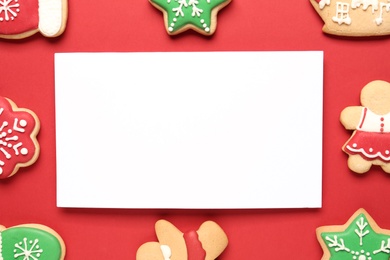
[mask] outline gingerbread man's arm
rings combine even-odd
[[[364,108],[361,106],[349,106],[351,107],[346,107],[341,113],[340,117],[340,121],[347,130],[356,130],[359,123],[360,123],[361,117],[362,112]]]

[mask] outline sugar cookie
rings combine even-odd
[[[172,224],[165,220],[160,220],[156,222],[155,229],[157,236],[159,242],[148,242],[140,246],[136,255],[136,260],[178,260],[197,259],[214,260],[222,253],[227,246],[228,242],[228,239],[225,233],[219,225],[212,221],[207,221],[203,223],[197,231],[191,231],[183,233]]]
[[[163,12],[164,16],[164,21],[167,33],[171,35],[175,35],[190,29],[192,29],[204,35],[211,35],[215,32],[217,24],[217,15],[220,10],[231,2],[231,0],[149,0],[152,5]]]
[[[0,226],[0,260],[60,260],[64,259],[66,251],[64,241],[57,232],[46,226],[38,224],[27,224],[23,225],[20,225],[7,228]]]
[[[388,260],[390,256],[390,230],[381,229],[375,222],[371,216],[363,209],[358,209],[348,221],[347,223],[343,225],[325,226],[317,228],[316,232],[318,240],[324,252],[322,260],[336,259],[341,260]]]
[[[352,136],[344,145],[342,150],[349,155],[348,161],[348,165],[351,170],[357,173],[364,173],[368,171],[372,165],[379,165],[385,172],[390,173],[390,83],[378,80],[369,83],[362,89],[360,97],[362,106],[351,106],[346,108],[341,112],[340,119],[341,122],[347,130],[354,130]]]
[[[390,3],[386,0],[309,0],[324,22],[323,30],[325,33],[342,36],[369,36],[390,35]]]
[[[0,96],[0,179],[7,178],[13,175],[18,171],[20,167],[26,167],[34,163],[38,159],[40,148],[36,137],[40,128],[40,123],[38,117],[30,110],[23,108],[18,108],[15,103],[8,99]]]
[[[47,37],[56,37],[60,35],[64,32],[66,25],[68,13],[67,0],[0,0],[0,38],[13,39],[19,39],[28,37],[38,32]]]

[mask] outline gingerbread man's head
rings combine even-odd
[[[384,115],[390,112],[390,83],[385,81],[377,80],[369,83],[362,89],[360,97],[362,105],[370,110],[376,114],[380,115]]]

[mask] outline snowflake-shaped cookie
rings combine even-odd
[[[224,7],[232,1],[230,0],[149,0],[153,5],[164,13],[164,20],[166,29],[169,35],[174,35],[190,29],[192,29],[204,35],[211,35],[215,32],[217,23],[217,13]]]
[[[388,260],[390,256],[390,230],[381,229],[364,209],[359,209],[349,220],[345,225],[339,226],[324,226],[317,229],[317,237],[324,252],[322,260],[326,260],[330,259],[335,260]]]
[[[39,131],[40,125],[38,117],[31,111],[27,109],[19,108],[10,100],[0,96],[0,179],[9,177],[15,174],[20,167],[25,167],[31,165],[37,160],[39,153],[39,145],[36,137]]]

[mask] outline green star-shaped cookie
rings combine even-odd
[[[217,18],[216,18],[218,11],[227,5],[232,0],[149,0],[154,6],[163,12],[165,25],[168,34],[173,35],[180,33],[189,29],[192,29],[204,35],[212,35],[215,31],[217,23]]]
[[[364,209],[359,209],[348,221],[346,224],[338,226],[325,226],[317,229],[317,237],[324,252],[322,260],[354,260],[388,260],[390,256],[390,230],[381,229]]]

